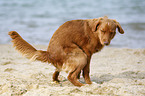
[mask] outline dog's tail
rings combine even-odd
[[[31,45],[27,42],[15,31],[11,31],[8,33],[13,40],[12,39],[13,45],[16,49],[17,50],[24,56],[33,61],[36,60],[38,60],[44,62],[50,62],[49,55],[49,53],[47,51],[37,50]]]

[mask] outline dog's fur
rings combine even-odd
[[[92,54],[101,50],[105,45],[109,45],[111,40],[112,40],[116,33],[116,28],[118,28],[118,30],[122,35],[124,32],[121,26],[117,21],[112,19],[107,19],[109,18],[105,16],[97,19],[76,20],[69,21],[60,26],[56,31],[52,37],[49,44],[47,51],[36,50],[35,48],[28,43],[15,31],[13,31],[9,32],[9,34],[13,40],[12,41],[17,50],[23,54],[23,55],[32,60],[39,60],[43,62],[45,62],[52,63],[56,68],[56,70],[53,75],[53,81],[59,81],[58,79],[59,73],[61,70],[65,71],[69,73],[68,78],[69,81],[76,86],[81,86],[85,85],[81,83],[78,80],[80,76],[81,71],[83,72],[83,76],[87,84],[91,84],[92,83],[89,76],[90,68],[90,61]]]

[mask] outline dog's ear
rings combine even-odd
[[[124,31],[121,26],[120,23],[115,20],[112,20],[116,23],[119,33],[124,34]]]
[[[98,18],[100,19],[94,20],[92,27],[92,31],[94,32],[97,31],[98,27],[101,22],[102,18]]]

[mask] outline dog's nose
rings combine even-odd
[[[109,42],[105,41],[104,44],[105,45],[109,45]]]

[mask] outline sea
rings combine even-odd
[[[90,19],[97,18],[105,16],[107,16],[111,19],[116,19],[121,25],[125,32],[125,34],[119,34],[118,30],[117,33],[115,37],[111,42],[111,47],[124,48],[145,48],[145,0],[0,0],[0,44],[11,44],[11,38],[8,36],[8,32],[13,30],[18,32],[25,40],[32,44],[48,45],[51,38],[53,34],[59,27],[61,25],[67,21],[71,20],[80,19]]]

